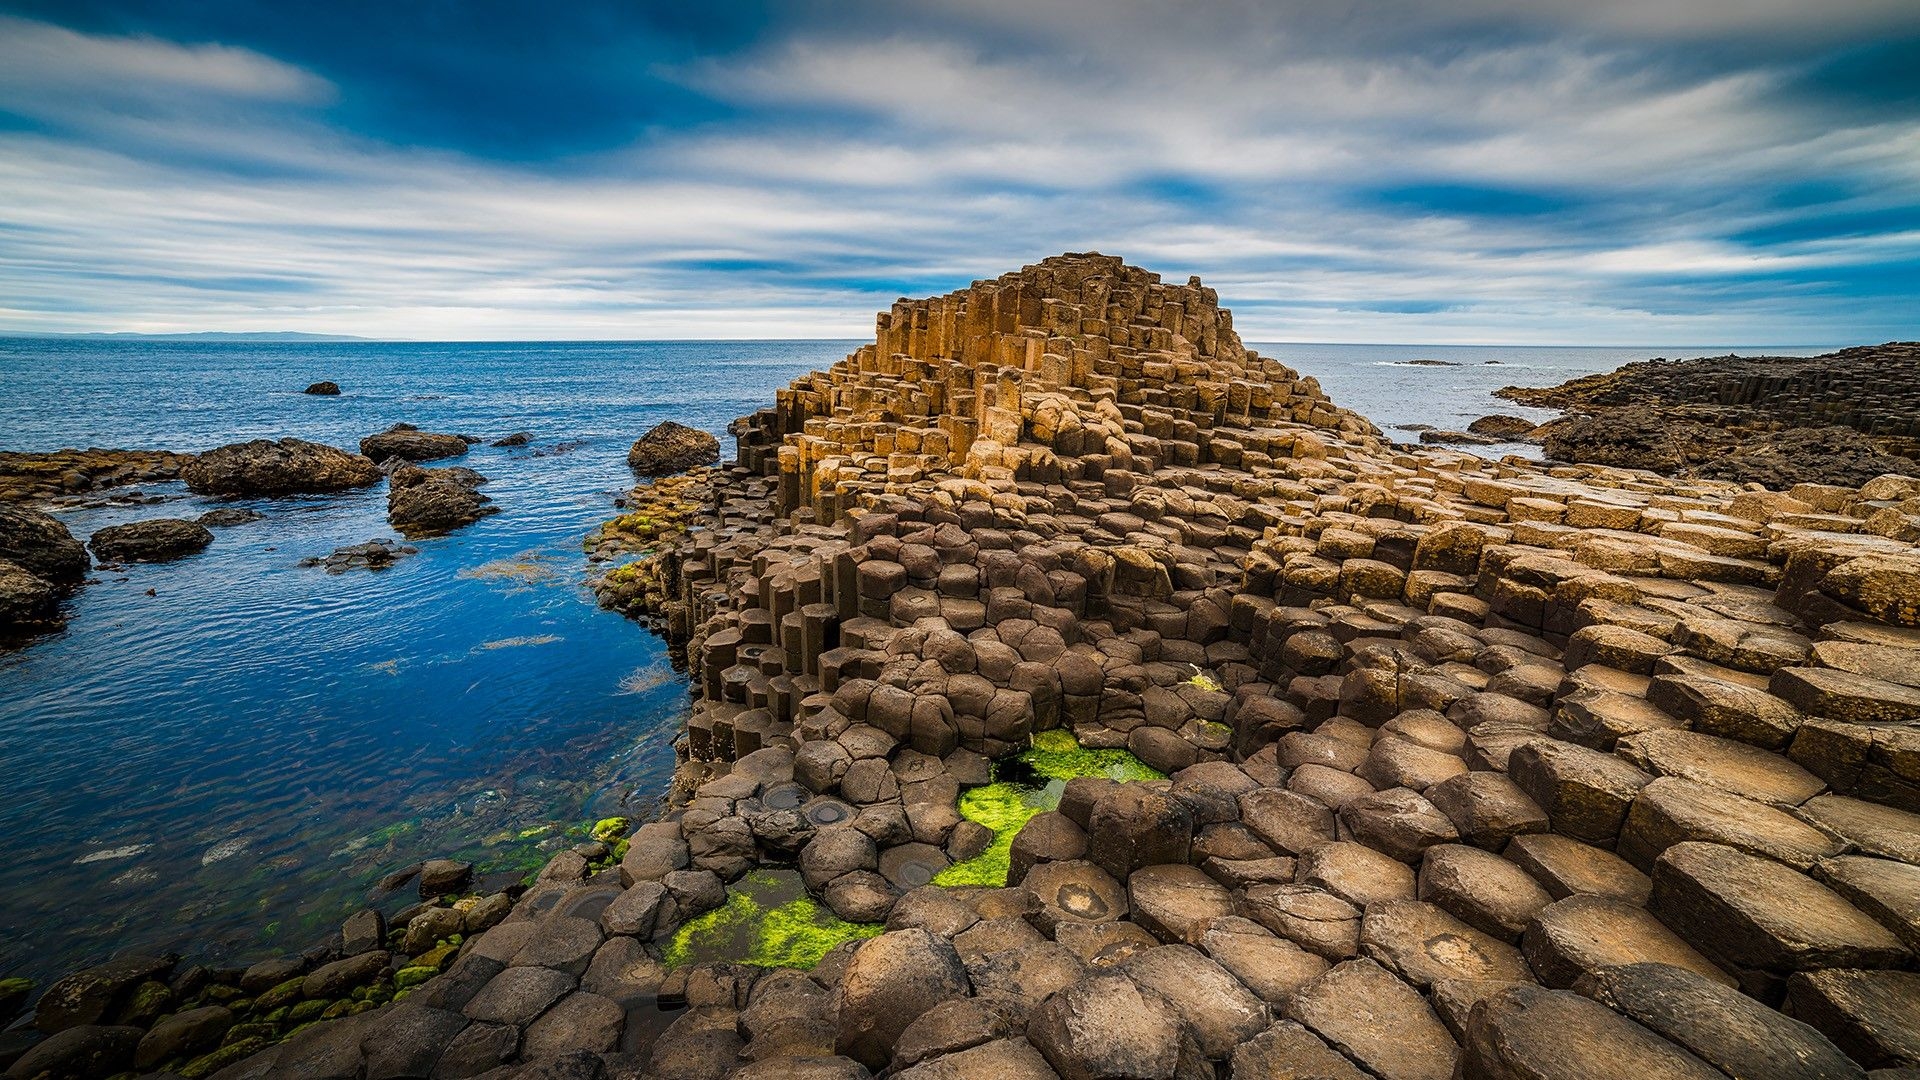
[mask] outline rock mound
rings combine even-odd
[[[11,561],[0,558],[0,634],[16,631],[50,626],[55,623],[59,593],[52,585]]]
[[[413,465],[402,465],[391,474],[388,501],[388,519],[397,530],[410,538],[444,533],[467,525],[497,511],[488,498],[476,489],[488,479],[473,470],[462,467],[428,469]]]
[[[341,394],[341,387],[334,381],[319,381],[311,384],[302,392],[308,395],[321,396],[337,396]]]
[[[693,467],[718,464],[720,451],[719,441],[711,434],[669,420],[651,429],[632,445],[627,461],[635,473],[642,476],[663,476],[685,471]]]
[[[410,424],[397,424],[387,430],[362,439],[359,445],[361,452],[376,463],[383,463],[394,459],[410,462],[429,461],[464,455],[468,450],[469,442],[460,435],[423,432]]]
[[[107,527],[93,534],[88,544],[95,556],[103,562],[162,562],[171,561],[202,550],[212,541],[213,535],[203,524],[179,519],[152,519]]]
[[[23,507],[0,504],[0,559],[5,559],[57,588],[78,585],[91,567],[85,548],[59,520],[43,512]]]
[[[370,458],[330,446],[294,438],[283,438],[276,441],[264,439],[229,445],[205,452],[180,472],[189,489],[197,494],[220,496],[278,495],[334,492],[371,485],[380,479],[380,470]]]

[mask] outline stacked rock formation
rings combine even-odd
[[[616,603],[650,614],[686,651],[694,692],[676,809],[635,831],[616,872],[562,856],[502,923],[462,945],[449,970],[400,1004],[317,1028],[224,1076],[470,1075],[503,1062],[515,1076],[1028,1078],[1856,1077],[1920,1064],[1920,549],[1920,478],[1767,492],[1633,471],[1394,447],[1292,370],[1246,351],[1213,294],[1095,255],[1069,255],[880,315],[877,340],[736,426],[738,461],[700,476],[709,507],[678,540],[645,529],[648,557],[611,574]],[[665,970],[662,939],[726,901],[728,885],[763,863],[797,863],[807,885],[842,916],[884,922],[885,933],[835,949],[810,973],[715,963]],[[930,873],[984,849],[993,831],[960,815],[955,801],[1002,757],[1055,728],[1091,748],[1128,748],[1170,780],[1074,779],[1012,839],[1005,887],[929,886]],[[407,1045],[406,1073],[375,1055]]]

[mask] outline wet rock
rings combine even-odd
[[[471,1023],[453,1037],[442,1052],[431,1074],[434,1080],[459,1080],[484,1074],[510,1061],[518,1051],[521,1033],[511,1025],[483,1023]]]
[[[491,500],[476,490],[487,478],[463,467],[427,469],[412,465],[403,465],[391,474],[388,498],[388,519],[394,528],[410,538],[439,534],[460,528],[498,511]]]
[[[334,492],[371,485],[381,478],[379,469],[371,459],[326,445],[284,437],[278,441],[260,440],[228,445],[202,453],[180,472],[189,489],[196,494],[218,496],[259,496]]]
[[[173,965],[172,957],[128,956],[66,976],[50,985],[36,1004],[34,1022],[39,1031],[51,1034],[82,1025],[99,1025],[113,1017],[117,1008],[136,987],[167,972]]]
[[[202,525],[179,519],[151,519],[107,527],[93,534],[88,544],[95,556],[103,562],[168,562],[197,552],[213,541],[212,533]]]
[[[393,460],[412,462],[428,461],[464,455],[468,451],[469,443],[459,435],[428,433],[406,424],[397,424],[385,431],[362,439],[359,444],[360,453],[377,464]]]
[[[865,943],[855,952],[837,991],[838,1029],[835,1052],[878,1069],[892,1058],[894,1044],[912,1021],[944,1000],[965,995],[970,989],[966,971],[952,945],[924,930],[913,929],[888,932]]]
[[[217,1046],[236,1020],[233,1013],[223,1006],[209,1005],[176,1013],[159,1021],[139,1040],[133,1064],[139,1069],[152,1069],[175,1057],[194,1057]]]
[[[446,859],[432,859],[423,864],[419,872],[418,891],[421,898],[427,900],[459,893],[472,881],[473,869],[472,864]]]
[[[361,544],[340,547],[326,557],[312,557],[301,560],[300,565],[307,567],[322,567],[332,575],[356,569],[378,570],[387,568],[406,556],[417,554],[417,548],[385,538],[376,538]]]
[[[252,509],[239,507],[224,507],[208,511],[198,516],[194,521],[203,526],[218,528],[231,527],[263,519],[264,515]]]
[[[0,633],[16,629],[51,628],[58,624],[57,613],[59,593],[53,586],[10,561],[0,560]]]
[[[655,426],[634,443],[628,454],[629,467],[639,476],[666,476],[699,466],[716,464],[719,460],[720,448],[718,440],[710,434],[670,421]]]
[[[132,1066],[143,1032],[139,1027],[86,1024],[63,1029],[36,1044],[11,1065],[5,1076],[20,1079],[47,1077],[53,1080],[88,1080],[95,1077],[113,1076]]]
[[[58,519],[37,510],[0,502],[0,558],[57,589],[78,585],[89,571],[90,563],[85,549]]]
[[[341,394],[341,388],[336,382],[323,380],[309,385],[303,392],[308,395],[323,396],[337,396]]]
[[[390,958],[385,951],[375,951],[351,957],[321,966],[306,976],[301,989],[303,996],[310,999],[330,999],[342,997],[355,987],[369,983],[387,969]]]
[[[498,448],[524,447],[532,440],[532,433],[523,431],[513,433],[493,441],[488,445]]]
[[[380,912],[374,909],[363,909],[346,919],[342,927],[342,952],[349,957],[378,949],[385,942],[386,922]]]

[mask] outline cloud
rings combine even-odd
[[[1519,8],[1478,0],[1445,10],[1404,2],[1200,4],[961,2],[776,9],[752,32],[621,32],[545,63],[576,66],[536,105],[543,138],[502,147],[530,117],[493,117],[501,90],[475,84],[472,106],[442,122],[489,61],[485,40],[463,31],[459,56],[398,73],[339,43],[296,64],[263,45],[247,24],[78,28],[0,17],[0,110],[26,122],[0,125],[0,329],[308,329],[420,338],[858,336],[893,296],[949,289],[1061,250],[1106,249],[1171,275],[1204,274],[1255,339],[1828,343],[1919,334],[1911,299],[1873,277],[1920,263],[1920,114],[1894,96],[1864,110],[1810,86],[1860,43],[1915,23],[1912,5],[1843,0],[1822,21],[1775,0],[1592,8],[1561,0]],[[424,70],[437,78],[432,106],[403,124],[366,118],[420,98]],[[526,43],[500,41],[494,71],[528,61]]]

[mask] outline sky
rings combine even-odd
[[[864,337],[893,298],[945,292],[1062,251],[1102,250],[1180,281],[1195,273],[1219,291],[1248,340],[1605,345],[1836,345],[1920,338],[1920,3],[1910,0],[1313,0],[1177,3],[1160,0],[840,0],[835,3],[156,0],[0,1],[0,331],[292,331],[424,339]]]

